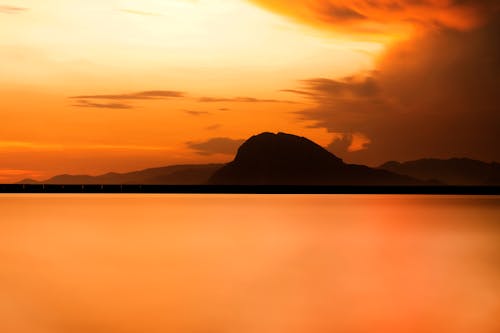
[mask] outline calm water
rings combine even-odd
[[[317,333],[329,332],[352,333],[500,333],[500,197],[364,196],[94,195],[0,195],[0,332],[15,333]]]

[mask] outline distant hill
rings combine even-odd
[[[401,163],[393,161],[385,163],[378,168],[402,175],[405,175],[423,180],[433,180],[450,185],[500,185],[500,164],[496,163],[487,163],[475,160],[464,158],[455,158],[451,159],[423,159]]]
[[[263,133],[252,137],[240,147],[234,160],[215,172],[209,180],[209,184],[218,185],[354,185],[424,185],[425,183],[410,177],[396,174],[385,170],[373,169],[366,166],[347,164],[327,150],[306,138],[284,133]]]
[[[60,185],[79,184],[97,184],[101,185],[116,184],[132,184],[155,185],[159,184],[164,185],[197,185],[206,183],[214,172],[223,166],[222,164],[210,164],[206,165],[180,165],[146,169],[144,170],[126,173],[109,173],[97,176],[81,175],[58,175],[47,180],[38,182],[31,179],[26,179],[18,183],[22,184],[56,184]]]
[[[28,179],[18,182],[18,184],[45,184],[68,185],[74,184],[93,185],[111,185],[115,184],[130,185],[142,184],[147,185],[326,185],[359,185],[363,186],[380,185],[500,185],[500,164],[483,162],[464,158],[455,158],[447,160],[433,159],[424,159],[402,163],[390,161],[377,168],[348,164],[324,148],[304,137],[283,133],[274,134],[266,132],[252,137],[241,145],[233,161],[227,164],[179,165],[153,168],[126,173],[109,173],[97,176],[81,175],[59,175],[43,181]]]

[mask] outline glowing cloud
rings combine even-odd
[[[292,18],[297,21],[330,31],[344,33],[368,35],[384,39],[391,37],[404,37],[415,28],[435,26],[440,26],[462,30],[466,30],[477,26],[482,23],[487,13],[499,7],[498,3],[493,0],[476,1],[470,0],[382,0],[378,1],[366,0],[323,0],[301,1],[273,0],[249,0],[263,7]]]

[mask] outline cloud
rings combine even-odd
[[[425,28],[438,26],[463,30],[478,26],[484,22],[484,18],[500,7],[497,0],[367,0],[304,0],[300,1],[278,0],[248,0],[258,5],[270,10],[289,17],[295,20],[327,31],[360,34],[399,34],[407,32],[414,28]]]
[[[376,97],[379,93],[379,87],[375,79],[369,76],[351,76],[338,80],[320,78],[310,79],[301,81],[309,88],[308,91],[294,91],[297,93],[309,95],[315,98],[328,99],[335,98],[333,99],[346,98],[369,98]],[[310,90],[315,91],[314,95]]]
[[[0,141],[0,151],[28,151],[43,152],[73,150],[110,150],[126,150],[149,151],[173,151],[172,147],[164,146],[155,146],[133,145],[100,144],[76,144],[54,143],[43,143],[27,141]]]
[[[116,94],[103,94],[87,95],[71,96],[70,99],[89,100],[158,100],[176,98],[186,98],[188,97],[187,93],[179,91],[161,90],[153,90],[149,91],[146,91],[130,93]],[[193,97],[194,100],[200,103],[221,103],[225,102],[236,103],[281,103],[296,104],[297,102],[287,100],[265,99],[261,99],[253,97],[239,97],[231,98],[209,97]],[[227,111],[227,108],[220,108],[219,111]],[[196,114],[192,113],[190,114],[194,115]]]
[[[117,94],[91,95],[73,96],[69,98],[76,99],[94,99],[117,100],[153,100],[173,98],[179,98],[186,97],[186,93],[177,91],[161,90],[153,90],[151,91],[145,91],[133,93]]]
[[[218,103],[222,102],[243,103],[281,103],[296,104],[297,102],[286,100],[266,99],[262,99],[251,97],[241,97],[229,98],[207,97],[201,97],[197,99],[197,101],[203,103]]]
[[[340,133],[335,135],[333,140],[326,148],[333,153],[337,155],[343,155],[347,152],[356,152],[366,150],[372,141],[362,133]]]
[[[95,108],[116,109],[131,109],[132,107],[133,106],[127,104],[121,103],[98,103],[92,102],[85,100],[78,100],[76,104],[71,105],[75,107],[90,108]]]
[[[220,137],[212,138],[206,141],[198,142],[188,142],[186,143],[189,148],[196,151],[198,154],[205,155],[223,154],[230,155],[234,155],[239,147],[243,144],[245,140],[241,139],[235,139]]]
[[[331,21],[335,22],[342,21],[352,21],[365,19],[366,17],[355,9],[345,6],[341,5],[337,5],[331,2],[326,1],[316,2],[316,11],[321,14],[322,19]]]
[[[215,130],[220,128],[221,127],[223,126],[220,124],[215,124],[213,125],[208,126],[204,129],[209,130]]]
[[[376,164],[392,159],[407,160],[425,157],[460,157],[465,156],[489,161],[500,160],[500,151],[497,146],[500,139],[500,101],[499,97],[500,69],[500,14],[490,16],[488,22],[471,30],[463,31],[448,27],[426,31],[411,39],[393,45],[380,59],[374,71],[340,79],[316,78],[301,81],[299,88],[287,90],[314,102],[315,106],[298,113],[300,119],[313,121],[314,126],[328,129],[332,133],[346,135],[340,140],[335,141],[330,148],[344,150],[343,158],[354,162]],[[345,152],[346,148],[351,146],[354,133],[362,134],[371,142],[366,149],[350,153]]]
[[[0,13],[7,14],[15,14],[23,12],[28,10],[28,8],[20,7],[5,5],[0,5]]]
[[[157,13],[144,11],[131,9],[120,9],[119,11],[124,13],[136,15],[145,16],[161,16],[161,14]]]
[[[301,90],[295,89],[282,89],[281,92],[286,92],[298,94],[307,96],[314,97],[315,95],[315,94],[308,91]]]
[[[298,116],[313,126],[327,129],[336,136],[329,149],[344,154],[343,158],[356,162],[376,164],[388,159],[405,160],[432,156],[441,157],[464,156],[487,160],[500,160],[500,151],[494,146],[500,139],[500,101],[498,97],[500,70],[500,2],[492,0],[383,0],[379,1],[363,0],[356,1],[322,0],[300,1],[254,0],[259,4],[274,11],[326,31],[349,33],[399,34],[403,36],[380,57],[373,71],[342,78],[320,77],[300,81],[300,86],[282,90],[300,96],[313,102],[315,106],[298,112]]]
[[[202,111],[186,110],[182,110],[186,113],[192,116],[201,116],[210,115],[211,113],[207,111]]]
[[[382,93],[379,85],[374,76],[368,75],[362,75],[355,77],[348,77],[338,80],[322,78],[317,78],[300,81],[302,89],[297,91],[291,90],[293,93],[300,94],[311,100],[318,106],[298,112],[299,117],[304,120],[313,120],[315,123],[314,127],[325,127],[330,131],[336,133],[351,133],[360,132],[366,123],[375,122],[381,118],[389,116],[393,111],[394,107],[389,100],[385,98]]]

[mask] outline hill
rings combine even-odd
[[[306,138],[290,134],[265,132],[254,136],[241,145],[233,161],[227,164],[185,165],[178,165],[147,169],[126,173],[109,173],[97,176],[83,175],[59,175],[41,182],[26,178],[18,184],[47,184],[68,185],[72,184],[95,185],[111,185],[115,184],[130,185],[250,185],[342,185],[346,186],[396,185],[500,185],[500,164],[483,162],[464,158],[455,158],[446,160],[434,159],[424,159],[401,163],[392,161],[375,168],[359,165],[348,164],[324,148]]]
[[[143,170],[126,173],[109,173],[97,176],[81,175],[58,175],[47,180],[38,182],[31,179],[26,179],[18,183],[22,184],[56,184],[60,185],[79,184],[97,184],[101,185],[116,184],[170,185],[197,185],[206,183],[212,174],[223,165],[219,164],[209,164],[207,165],[179,165],[147,169]]]
[[[216,185],[425,185],[425,183],[410,177],[396,174],[389,171],[370,168],[366,166],[346,164],[339,158],[322,147],[306,138],[284,133],[275,134],[266,132],[252,137],[240,147],[234,160],[215,172],[209,180],[209,184]]]
[[[379,168],[391,172],[416,178],[423,180],[434,180],[447,185],[500,185],[500,164],[496,163],[487,163],[471,159],[463,158],[453,158],[451,159],[423,159],[401,163],[393,161],[382,164]]]

